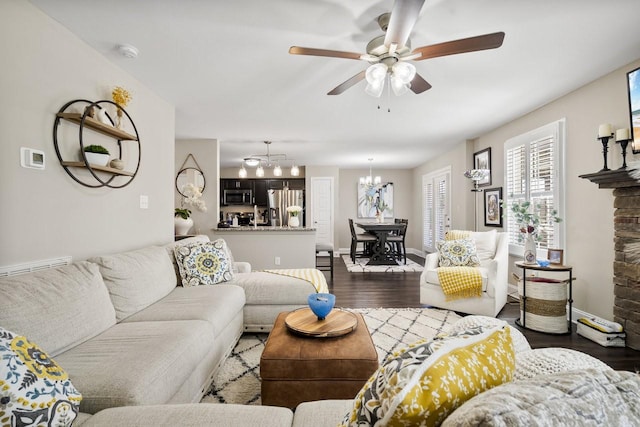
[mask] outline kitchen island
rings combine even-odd
[[[292,268],[315,268],[315,248],[316,228],[297,228],[261,226],[257,227],[247,226],[245,227],[213,228],[213,239],[221,238],[225,240],[232,251],[234,259],[238,261],[245,261],[251,263],[253,270]]]

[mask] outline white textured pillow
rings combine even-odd
[[[491,259],[495,257],[497,242],[497,232],[495,229],[490,231],[482,232],[472,232],[470,237],[475,241],[476,245],[476,250],[478,257],[480,261]]]

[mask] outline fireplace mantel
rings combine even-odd
[[[629,173],[629,169],[619,169],[615,170],[601,171],[594,173],[579,175],[580,178],[587,179],[596,184],[602,189],[608,189],[626,187],[631,187],[640,186],[640,182],[634,178]]]
[[[580,178],[587,179],[598,185],[600,189],[613,189],[614,203],[614,247],[615,255],[613,268],[614,300],[613,312],[615,321],[622,324],[626,332],[626,346],[640,351],[640,258],[638,254],[638,248],[640,244],[640,182],[632,177],[629,173],[629,169],[617,169],[588,174],[580,175]]]

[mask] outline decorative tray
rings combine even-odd
[[[318,320],[317,316],[312,312],[310,308],[302,308],[289,313],[285,319],[285,324],[289,330],[298,334],[310,337],[322,338],[329,337],[335,337],[345,335],[356,329],[358,323],[358,319],[354,313],[340,309],[333,309],[324,320]]]

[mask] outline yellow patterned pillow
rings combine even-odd
[[[477,394],[511,380],[515,366],[515,357],[509,328],[502,326],[488,328],[482,326],[473,328],[455,335],[440,337],[428,342],[418,342],[390,355],[357,395],[351,412],[345,416],[341,426],[381,425],[396,426],[417,425],[438,426],[458,407]]]

